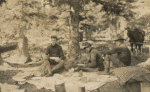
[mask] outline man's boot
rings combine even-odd
[[[110,61],[104,61],[104,67],[105,71],[104,69],[104,74],[109,75],[110,73]]]
[[[100,75],[109,75],[110,73],[110,63],[109,56],[107,54],[105,57],[104,63],[103,61],[104,67],[104,71],[103,72],[99,72]]]
[[[105,61],[104,64],[104,71],[99,71],[98,74],[101,75],[109,75],[110,73],[110,66],[109,62],[111,61]]]

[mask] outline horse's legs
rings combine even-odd
[[[137,56],[138,51],[137,47],[139,46],[136,44],[135,45],[135,51]]]
[[[131,49],[132,54],[133,52],[133,43],[130,43]]]
[[[138,44],[138,48],[139,54],[141,54],[141,50],[142,44]]]

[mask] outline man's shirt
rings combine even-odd
[[[91,48],[90,52],[89,53],[90,60],[87,64],[86,67],[92,68],[93,67],[100,66],[97,64],[103,61],[103,57],[102,59],[101,54],[97,49]]]
[[[51,45],[47,47],[46,52],[45,54],[50,56],[48,57],[58,57],[62,59],[63,60],[64,60],[64,56],[62,48],[60,45],[56,44],[55,46]]]

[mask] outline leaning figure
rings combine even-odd
[[[78,66],[74,69],[77,70],[81,70],[90,72],[94,72],[103,70],[104,65],[103,67],[103,61],[104,61],[102,57],[102,53],[101,55],[100,50],[99,52],[96,48],[92,47],[92,45],[91,44],[87,42],[84,47],[84,48],[86,51],[86,55],[87,57],[85,58],[89,58],[85,61],[85,64],[78,64]]]
[[[127,46],[124,44],[124,40],[126,40],[120,36],[122,35],[116,35],[118,36],[114,38],[116,39],[114,39],[116,47],[106,51],[105,51],[101,53],[105,56],[104,59],[104,68],[105,66],[104,74],[109,74],[110,68],[110,62],[112,62],[112,65],[115,67],[121,67],[130,66],[131,62],[131,53]]]

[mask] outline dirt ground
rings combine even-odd
[[[25,92],[52,92],[51,90],[43,89],[45,88],[41,89],[37,89],[37,87],[31,84],[27,83],[23,84],[24,85],[16,84],[18,83],[11,78],[14,76],[19,72],[21,71],[8,70],[6,71],[0,71],[0,83],[3,83],[1,84],[5,83],[14,85],[18,85],[19,87],[19,89],[25,89]],[[120,86],[119,83],[115,82],[109,82],[111,83],[106,83],[105,85],[100,88],[101,92],[128,92],[130,91],[126,90],[126,87]],[[132,55],[132,61],[131,65],[133,66],[141,62],[142,62],[146,61],[149,56],[149,51],[148,47],[144,47],[143,49],[143,53],[144,54],[140,55],[135,56],[137,55]],[[139,87],[138,85],[137,90],[140,90],[140,86],[138,83]],[[132,91],[135,92],[141,92],[139,91]]]

